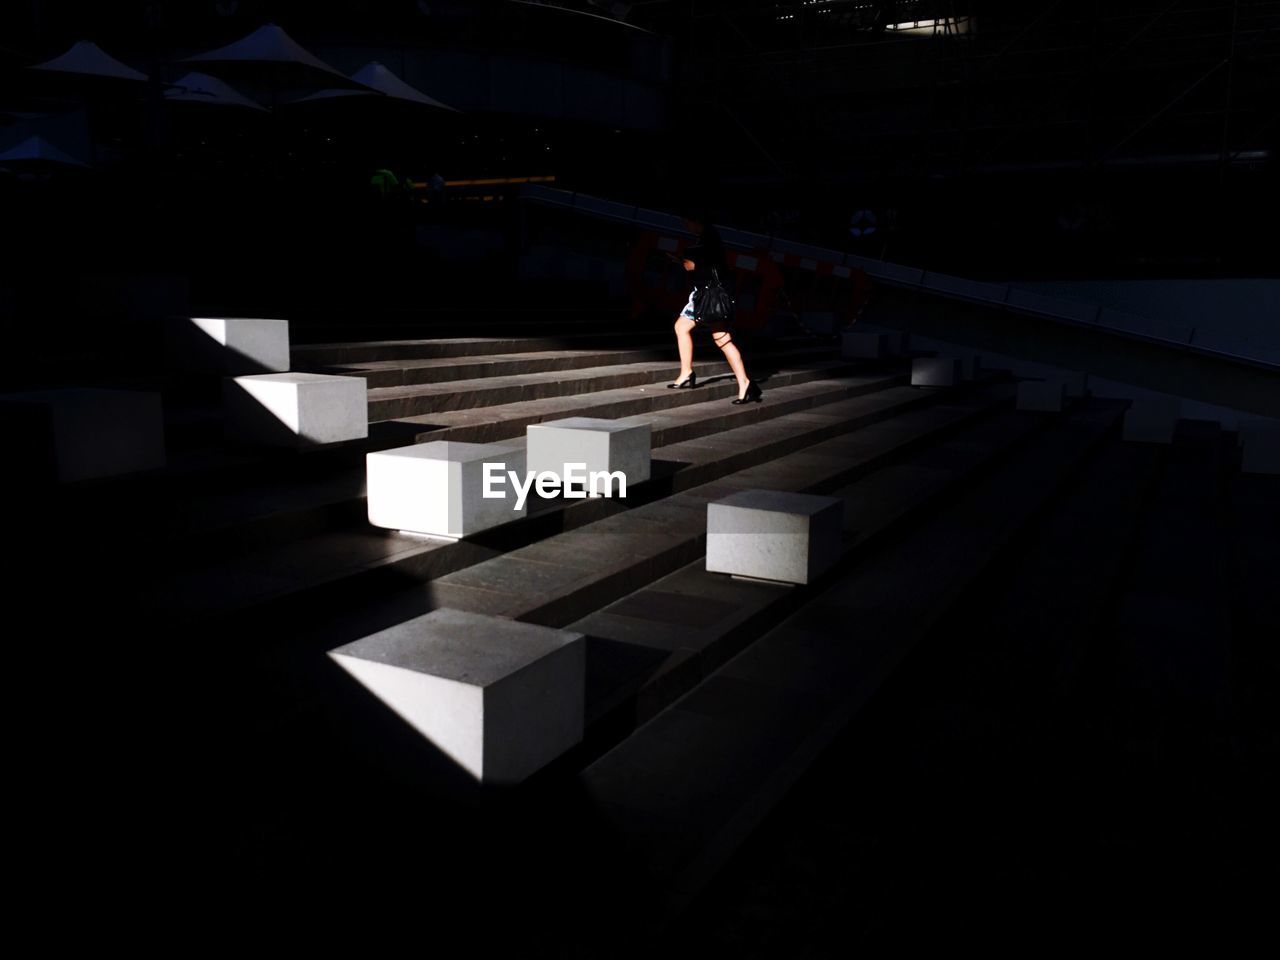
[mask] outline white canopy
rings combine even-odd
[[[164,95],[167,100],[182,102],[202,103],[218,106],[239,107],[268,112],[265,107],[239,92],[222,80],[207,74],[192,71],[167,88]]]
[[[419,91],[402,80],[379,62],[372,61],[351,75],[351,79],[369,89],[390,98],[414,103],[451,112],[458,112],[455,108],[434,99]],[[365,90],[348,90],[324,89],[294,102],[303,103],[343,97],[365,95]]]
[[[88,165],[68,155],[39,135],[34,135],[0,154],[0,163],[9,164],[50,164],[79,167],[87,167]]]
[[[345,76],[307,51],[278,26],[269,22],[238,41],[217,49],[185,58],[185,62],[228,62],[274,64],[287,64],[304,67],[347,80]]]
[[[69,74],[84,75],[139,82],[146,82],[149,78],[144,74],[131,68],[108,55],[94,43],[87,41],[81,41],[76,43],[63,54],[49,61],[39,64],[33,65],[28,69]]]
[[[387,96],[457,113],[454,108],[422,93],[402,80],[380,62],[370,61],[352,75],[352,79],[366,86],[379,91]]]

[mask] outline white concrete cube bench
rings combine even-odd
[[[167,329],[167,349],[171,363],[180,370],[229,376],[235,376],[289,371],[290,365],[289,325],[284,319],[195,317],[172,320]]]
[[[1026,380],[1019,382],[1017,389],[1017,400],[1016,405],[1018,410],[1045,412],[1060,412],[1064,410],[1067,399],[1067,385],[1065,381],[1051,379],[1049,380]]]
[[[928,358],[917,358],[912,361],[911,386],[953,386],[961,381],[963,374],[961,360],[957,357],[932,357]]]
[[[386,705],[476,779],[492,783],[515,783],[523,780],[581,741],[584,727],[585,637],[578,633],[450,609],[438,609],[330,651],[329,656]]]
[[[162,468],[166,462],[162,401],[159,393],[93,388],[66,388],[0,395],[0,420],[8,443],[21,453],[17,466],[38,481],[78,482]]]
[[[315,446],[365,438],[368,434],[367,381],[363,378],[292,372],[235,377],[224,381],[224,414],[228,434],[244,441],[280,446]]]
[[[1130,441],[1168,444],[1172,442],[1177,421],[1180,417],[1181,403],[1179,398],[1168,396],[1148,396],[1135,398],[1126,412],[1123,424],[1123,438]]]
[[[706,571],[757,579],[798,584],[809,583],[832,565],[840,556],[844,511],[843,501],[838,498],[765,490],[747,490],[708,504]]]
[[[1263,474],[1280,474],[1280,420],[1259,417],[1240,420],[1238,431],[1238,436],[1242,452],[1241,470],[1246,473]]]
[[[563,478],[569,465],[582,465],[583,485],[589,493],[594,489],[586,478],[597,474],[598,481],[594,487],[595,492],[613,496],[623,488],[617,478],[603,475],[622,473],[627,486],[649,479],[651,467],[651,428],[649,423],[625,419],[614,420],[583,417],[572,417],[527,426],[527,454],[529,471],[535,473],[550,472]]]
[[[1239,431],[1241,423],[1253,418],[1251,414],[1235,409],[1183,398],[1181,409],[1181,419],[1205,421],[1217,423],[1224,432],[1235,433],[1239,444],[1243,441]]]
[[[517,446],[449,441],[435,441],[367,454],[366,461],[368,517],[373,526],[436,537],[458,539],[526,516],[527,502],[517,504],[518,495],[508,473],[513,470],[523,484],[526,478],[526,452]],[[504,482],[491,484],[499,496],[486,496],[485,463],[492,464],[491,472]]]

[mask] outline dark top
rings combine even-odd
[[[722,281],[727,283],[728,279],[725,252],[722,240],[714,225],[706,225],[694,244],[684,252],[684,258],[694,262],[695,268],[691,273],[694,286],[704,287],[710,279],[712,267],[717,267]]]

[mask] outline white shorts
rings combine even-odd
[[[695,319],[694,304],[694,298],[697,292],[696,286],[690,294],[688,301],[681,312],[681,316],[691,319]]]

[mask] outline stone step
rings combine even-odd
[[[673,345],[668,338],[643,347],[604,349],[544,349],[519,352],[421,359],[384,359],[342,364],[313,364],[304,368],[315,372],[366,377],[369,388],[380,388],[508,376],[562,370],[570,370],[644,362],[673,361]],[[751,356],[772,357],[785,350],[815,346],[806,342],[797,342],[797,338],[782,338],[753,345]],[[709,339],[699,337],[695,342],[695,355],[704,360],[720,360],[720,355]],[[832,356],[833,351],[826,350],[818,355]]]
[[[669,360],[637,362],[563,371],[559,370],[486,377],[442,383],[432,383],[369,389],[368,396],[370,422],[405,419],[452,411],[603,391],[625,387],[668,383],[674,379],[679,367]],[[832,354],[829,346],[788,350],[774,355],[762,364],[774,369],[824,362]],[[694,371],[702,378],[725,374],[728,366],[721,360],[695,360]]]
[[[439,439],[484,442],[522,437],[528,424],[570,416],[619,417],[672,412],[688,406],[718,407],[738,423],[769,417],[772,400],[739,408],[724,401],[736,395],[736,384],[728,373],[693,390],[672,390],[650,385],[434,414],[428,417],[371,424],[369,438],[315,450],[291,452],[220,446],[185,451],[171,456],[168,466],[154,475],[85,490],[56,491],[56,500],[46,506],[67,517],[69,527],[86,526],[108,535],[114,517],[123,525],[118,535],[136,540],[152,533],[157,548],[186,532],[201,534],[210,551],[220,550],[219,537],[228,545],[270,542],[276,523],[281,536],[327,529],[333,521],[354,521],[363,507],[352,499],[363,496],[364,458],[368,452]],[[771,398],[780,394],[779,388],[852,376],[850,395],[863,391],[860,378],[883,380],[894,367],[883,364],[818,363],[770,374],[766,382]],[[246,529],[244,538],[230,528],[243,523],[252,525],[262,520],[262,530]],[[301,516],[288,509],[296,489]],[[268,516],[279,509],[288,513],[274,520]],[[210,503],[207,523],[199,518]]]
[[[661,889],[655,903],[629,904],[623,912],[633,921],[662,925],[678,914],[707,883],[827,744],[839,733],[907,653],[1049,502],[1073,471],[1118,426],[1120,412],[1114,405],[1091,405],[1076,410],[1022,446],[983,483],[969,486],[941,511],[923,520],[906,536],[872,556],[856,557],[816,587],[810,601],[581,773],[580,783],[601,815],[594,829],[623,840],[622,871],[637,871]],[[733,594],[749,605],[760,601],[730,581],[721,581],[720,603]],[[830,629],[837,622],[850,625],[847,633]]]
[[[1182,421],[1166,454],[1165,472],[1149,498],[1132,569],[1098,634],[1109,639],[1112,657],[1107,679],[1118,686],[1123,711],[1135,726],[1131,731],[1136,739],[1157,742],[1162,735],[1159,727],[1177,712],[1179,721],[1208,735],[1228,736],[1220,724],[1227,705],[1230,677],[1232,618],[1222,495],[1231,466],[1225,456],[1234,450],[1216,423]]]
[[[370,389],[457,381],[618,365],[639,362],[670,361],[671,347],[656,344],[648,349],[614,350],[546,350],[499,354],[482,357],[456,357],[415,360],[382,360],[348,364],[317,365],[311,368],[318,372],[365,377]]]
[[[846,435],[778,462],[750,469],[692,491],[693,497],[668,498],[644,510],[633,510],[536,544],[537,554],[507,554],[518,563],[487,567],[481,577],[490,587],[452,583],[438,593],[442,581],[377,594],[322,591],[300,605],[258,607],[249,617],[234,622],[239,640],[264,662],[238,673],[236,683],[244,714],[259,723],[253,736],[294,738],[277,730],[283,725],[301,731],[327,725],[314,714],[329,709],[331,676],[319,667],[324,652],[442,606],[455,607],[466,602],[483,607],[504,598],[493,586],[514,590],[516,602],[533,606],[531,619],[575,619],[651,583],[699,558],[707,502],[731,490],[761,485],[802,487],[809,483],[834,492],[859,477],[872,483],[877,474],[958,434],[961,439],[1013,402],[1011,388],[999,394],[949,397],[861,431],[875,436]],[[631,684],[662,663],[663,652],[637,645],[589,637],[587,682],[593,703],[587,715],[599,720],[618,684]],[[192,626],[218,636],[228,627],[227,621],[205,620]],[[903,488],[901,472],[879,487],[891,491]],[[567,773],[580,768],[590,757],[570,758]],[[702,617],[724,607],[711,604]],[[870,503],[867,515],[876,517],[875,503]]]
[[[338,471],[312,471],[313,475],[269,479],[242,489],[221,487],[200,495],[187,495],[174,501],[166,514],[166,529],[173,541],[200,535],[204,551],[257,546],[270,542],[276,529],[281,537],[316,534],[339,522],[364,522],[364,464],[360,462]],[[903,375],[869,373],[860,375],[807,381],[770,389],[767,403],[736,406],[722,401],[706,401],[639,414],[650,424],[655,447],[801,411],[902,384]],[[531,412],[525,404],[483,408],[499,418],[490,425],[489,435],[505,440],[521,436]],[[673,400],[696,400],[702,391],[663,390]],[[465,439],[465,426],[451,430],[446,428],[439,439]],[[507,415],[515,417],[518,424],[506,427],[511,432],[498,436]],[[571,408],[564,411],[563,416],[579,415]],[[665,400],[651,390],[646,395]],[[622,392],[636,394],[635,387]]]
[[[1268,661],[1272,682],[1280,688],[1280,664],[1276,663],[1274,637],[1280,636],[1280,592],[1274,588],[1276,556],[1280,555],[1280,478],[1267,475],[1237,474],[1230,478],[1231,499],[1227,519],[1231,531],[1230,552],[1232,568],[1236,572],[1233,587],[1240,631],[1250,637],[1248,645],[1251,656],[1260,656]]]
[[[362,319],[357,322],[317,322],[315,315],[293,319],[297,343],[311,345],[353,342],[410,340],[421,338],[428,332],[434,338],[515,338],[537,336],[587,335],[603,331],[620,331],[634,328],[642,332],[653,327],[652,320],[639,321],[632,317],[630,309],[610,306],[573,306],[541,307],[523,304],[519,307],[506,310],[407,310],[376,319]]]
[[[621,549],[622,539],[610,525],[634,514],[640,542],[646,529],[662,532],[663,516],[688,514],[691,493],[678,492],[719,480],[789,453],[803,469],[861,471],[1004,399],[982,396],[930,411],[931,402],[947,398],[901,386],[808,411],[728,430],[711,441],[690,440],[654,449],[654,478],[630,490],[626,501],[605,498],[550,502],[524,519],[467,542],[428,541],[364,528],[303,539],[280,547],[181,572],[157,583],[146,601],[176,617],[199,619],[251,610],[266,602],[291,609],[328,604],[413,582],[433,581],[426,589],[471,591],[469,586],[445,584],[446,575],[504,556],[504,549],[557,553],[565,549],[561,541],[579,532],[582,548],[566,548],[572,566],[588,556],[601,563],[599,551],[589,546],[594,539],[611,544],[626,559],[613,581],[621,585],[660,575],[667,556],[666,533],[648,546],[661,548],[656,562],[640,549]],[[679,524],[671,555],[675,559],[700,547],[704,518],[699,515]],[[869,434],[846,460],[804,449],[850,432]],[[556,596],[532,578],[526,587],[545,600]],[[536,561],[531,573],[551,573],[557,567]],[[481,589],[481,606],[501,597]],[[524,594],[512,593],[504,599],[519,603]]]
[[[867,474],[924,443],[936,442],[939,436],[1010,401],[1011,392],[998,389],[945,403],[927,404],[849,432],[840,403],[828,409],[832,421],[823,425],[831,438],[818,442],[787,438],[791,453],[780,460],[773,449],[764,459],[750,451],[762,449],[761,427],[777,435],[793,428],[781,420],[730,432],[700,450],[692,440],[676,446],[684,457],[705,458],[703,469],[691,475],[697,484],[665,497],[566,531],[440,576],[413,592],[413,599],[431,608],[450,607],[549,625],[566,624],[698,558],[704,552],[706,503],[732,491],[757,487],[804,492]],[[866,401],[861,399],[847,402],[849,407]],[[371,611],[367,606],[356,618]]]
[[[610,672],[616,688],[593,690],[588,707],[593,720],[624,706],[640,723],[708,675],[762,631],[760,623],[779,610],[790,610],[808,594],[785,585],[742,581],[707,572],[696,563],[575,622],[573,629],[613,643],[638,645],[663,654],[642,673]],[[1046,426],[1046,421],[1017,411],[1004,411],[968,426],[851,484],[832,489],[828,485],[813,492],[846,498],[844,552],[877,550],[899,524],[936,504]],[[674,607],[674,618],[663,612]]]
[[[631,596],[631,615],[646,622],[637,630],[647,638],[637,642],[634,629],[626,641],[613,640],[608,632],[588,638],[588,737],[607,736],[617,710],[620,686],[634,691],[638,681],[650,681],[646,693],[651,705],[661,696],[667,703],[684,689],[663,686],[664,674],[678,678],[679,670],[665,665],[664,640],[684,626],[684,638],[725,630],[731,643],[734,630],[756,636],[763,630],[759,616],[766,615],[773,624],[790,588],[705,575],[700,561]],[[990,469],[989,465],[1050,421],[1021,414],[1000,412],[962,424],[947,436],[933,436],[901,458],[894,459],[846,488],[838,475],[819,487],[858,506],[849,516],[850,545],[854,551],[881,550],[896,529],[913,529],[905,520],[929,512],[974,476]],[[320,694],[324,704],[316,703],[317,685],[327,682],[301,667],[303,674],[289,681],[298,695],[313,702],[283,720],[301,729],[322,726],[309,711],[330,709],[327,694]],[[314,634],[309,624],[294,624],[321,649],[360,627],[352,622],[336,624],[330,614],[308,611],[307,617],[318,616]],[[371,735],[385,748],[384,728],[368,725],[373,718],[362,715],[355,723],[366,739],[362,752],[367,752]],[[571,759],[555,776],[571,775],[601,749],[593,743],[585,754]],[[707,652],[695,675],[702,676],[733,651],[722,648]],[[408,600],[402,610],[385,612],[386,623],[395,624],[418,605]],[[728,592],[708,593],[701,589],[708,581]],[[298,634],[291,634],[292,657],[299,657]],[[278,704],[288,697],[264,692],[270,703]],[[599,626],[597,617],[577,621]],[[629,543],[644,535],[625,534]],[[424,591],[420,592],[420,603],[430,602]],[[746,479],[748,484],[760,481],[754,476]]]
[[[1051,698],[1060,698],[1079,684],[1084,666],[1095,657],[1107,658],[1113,645],[1100,637],[1099,627],[1118,587],[1131,572],[1132,552],[1166,468],[1163,451],[1151,445],[1109,442],[1087,463],[1064,496],[1022,536],[1022,546],[992,566],[958,606],[947,613],[934,630],[941,640],[966,633],[981,636],[984,660],[998,659],[998,674],[1020,678],[1010,696],[1025,703],[1008,705],[1016,718],[1019,708],[1041,713]]]
[[[665,330],[628,329],[624,330],[599,329],[588,332],[547,335],[444,337],[294,345],[291,352],[295,366],[351,364],[391,360],[415,360],[474,357],[504,354],[577,349],[626,349],[648,344],[671,343],[672,335],[669,328]]]
[[[727,402],[738,395],[738,387],[732,375],[722,364],[693,389],[667,389],[670,377],[634,386],[467,409],[445,411],[397,420],[388,426],[412,436],[416,442],[444,439],[472,442],[491,442],[521,435],[529,424],[571,416],[584,416],[611,419],[662,412],[699,405],[720,403],[727,411],[734,408]],[[779,388],[875,372],[898,375],[898,368],[893,365],[837,361],[814,362],[771,372],[760,380],[768,399],[752,408],[764,408]]]

